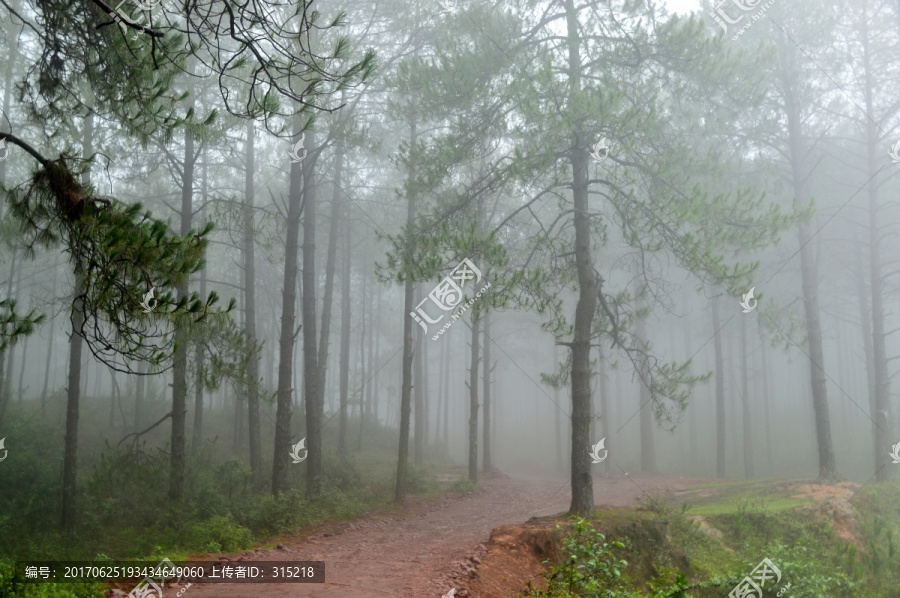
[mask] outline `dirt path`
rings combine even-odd
[[[454,562],[463,558],[468,550],[487,539],[492,528],[500,525],[522,523],[534,516],[552,515],[567,510],[570,499],[568,478],[541,478],[495,474],[481,480],[478,492],[432,505],[422,514],[406,520],[359,520],[346,529],[333,535],[318,535],[275,549],[244,553],[242,562],[274,560],[321,560],[326,562],[326,584],[216,584],[194,585],[183,593],[183,598],[245,597],[278,598],[308,597],[313,598],[439,598],[453,586],[449,576]],[[601,474],[594,477],[595,505],[631,506],[642,493],[662,490],[677,493],[686,489],[691,479],[634,474],[630,480],[623,475],[606,476]]]

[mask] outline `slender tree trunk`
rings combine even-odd
[[[27,350],[30,337],[26,336],[23,343],[19,376],[18,381],[17,393],[19,402],[23,401],[25,388],[24,385],[24,379],[25,367],[27,360]]]
[[[718,297],[712,297],[711,302],[715,365],[715,390],[716,412],[716,477],[725,477],[726,467],[725,463],[726,439],[726,425],[723,358],[722,343],[720,332],[721,326]]]
[[[302,193],[304,178],[302,163],[291,163],[282,296],[281,327],[279,341],[278,383],[276,392],[277,404],[273,463],[272,494],[279,494],[288,490],[287,472],[291,447],[292,381],[294,352],[299,236],[301,213],[303,208]],[[299,140],[301,132],[300,126],[294,126],[294,139]]]
[[[345,454],[347,450],[347,436],[349,391],[351,332],[351,262],[352,258],[351,249],[351,223],[349,215],[349,205],[340,200],[338,204],[344,206],[342,219],[344,226],[344,231],[342,263],[341,312],[341,336],[339,381],[340,393],[340,405],[338,454]],[[337,191],[341,190],[340,167],[338,166],[335,182]],[[343,161],[343,150],[334,159]]]
[[[579,294],[575,312],[574,335],[571,346],[572,354],[571,390],[572,394],[571,499],[569,514],[589,517],[594,511],[592,481],[589,458],[591,405],[590,381],[591,377],[590,356],[592,325],[596,309],[598,288],[593,271],[591,251],[592,246],[588,200],[588,161],[587,140],[576,134],[572,138],[571,162],[573,174],[573,191],[575,255]],[[579,25],[574,0],[564,0],[567,21],[568,63],[570,101],[574,103],[581,90],[580,80],[581,66]]]
[[[186,326],[179,326],[175,333],[175,347],[173,359],[172,410],[171,445],[171,462],[169,498],[172,502],[180,502],[183,496],[186,464],[185,459],[187,403],[187,352],[189,341],[189,335]],[[180,236],[186,236],[190,233],[193,211],[193,191],[195,159],[193,130],[186,127],[181,196],[180,223]],[[186,276],[177,287],[177,301],[187,300],[189,293],[188,280]]]
[[[478,411],[479,407],[478,390],[478,372],[480,357],[480,325],[477,310],[473,309],[472,313],[469,380],[469,416],[468,439],[468,468],[469,478],[472,482],[477,482],[478,426]]]
[[[641,453],[641,471],[646,472],[653,472],[657,471],[655,455],[654,424],[652,399],[650,389],[645,380],[649,380],[650,374],[649,363],[647,357],[642,357],[640,362],[641,374],[639,378],[640,389],[639,393]],[[637,319],[637,335],[644,351],[649,352],[649,343],[646,337],[645,320]]]
[[[398,452],[398,462],[395,493],[395,501],[401,504],[404,500],[407,492],[407,479],[412,391],[413,335],[412,329],[413,299],[414,284],[410,264],[404,264],[403,355],[400,406],[400,434]],[[415,204],[417,197],[411,190],[407,190],[406,248],[404,258],[408,263],[412,258],[414,228],[416,213]],[[412,180],[415,176],[414,158],[418,143],[417,120],[418,97],[413,95],[410,108],[410,149],[409,170],[406,180]]]
[[[147,370],[147,366],[142,362],[137,365],[138,370],[138,374],[136,382],[135,399],[135,408],[134,431],[136,432],[141,430],[142,420],[142,409],[145,391],[146,378],[145,374]]]
[[[451,358],[449,346],[444,347],[445,352],[444,359],[444,367],[446,374],[444,378],[443,393],[443,403],[444,407],[443,416],[443,429],[442,433],[443,439],[443,446],[445,451],[449,449],[449,415],[450,391],[450,374]]]
[[[755,475],[751,436],[752,430],[750,400],[748,384],[747,339],[747,317],[741,318],[740,335],[741,382],[742,392],[742,419],[744,474],[746,479],[753,479]]]
[[[244,234],[243,239],[245,310],[245,331],[251,352],[247,368],[247,380],[248,431],[250,466],[254,480],[261,483],[263,474],[260,422],[259,389],[259,356],[256,350],[257,336],[256,309],[255,242],[255,218],[254,209],[255,187],[254,183],[255,167],[255,122],[251,120],[247,122],[245,168],[245,191],[243,221]]]
[[[881,127],[869,117],[866,121],[866,140],[868,179],[868,204],[869,286],[871,294],[872,352],[875,409],[873,416],[875,423],[875,471],[877,481],[886,481],[891,475],[892,471],[889,453],[892,441],[891,428],[890,378],[887,362],[884,297],[885,289],[882,268],[880,226],[884,226],[883,217],[879,212],[880,208],[879,189],[881,182],[879,163],[881,159],[879,148],[882,142],[879,136]],[[867,114],[875,114],[873,71],[868,24],[863,24],[862,56],[864,65],[864,90]],[[830,472],[832,477],[837,474]]]
[[[771,399],[770,384],[769,363],[766,339],[762,339],[761,346],[762,380],[764,412],[766,437],[766,457],[768,474],[771,475],[773,466],[772,451],[772,441],[771,434],[772,422],[770,414],[770,407]]]
[[[869,411],[872,424],[873,459],[877,466],[877,454],[880,449],[878,442],[879,434],[877,429],[878,425],[876,416],[877,408],[875,385],[875,378],[874,357],[871,313],[869,308],[865,267],[863,262],[861,245],[857,242],[855,253],[855,265],[854,269],[861,329],[866,367],[866,377],[869,400]],[[854,235],[857,240],[858,235]]]
[[[8,54],[4,76],[3,115],[11,115],[11,100],[14,84],[14,67],[19,61],[19,29],[15,19],[9,18],[6,24],[6,35]],[[3,159],[0,163],[0,181],[5,187],[7,180],[7,161]],[[0,218],[3,218],[5,194],[0,194]],[[13,0],[9,4],[13,11],[19,12],[20,4],[17,0]]]
[[[195,361],[196,367],[195,378],[194,417],[191,446],[193,455],[197,454],[202,443],[203,417],[204,413],[202,369],[204,365],[204,347],[198,342],[195,346]],[[208,158],[205,148],[202,152],[203,161],[202,166],[202,176],[201,199],[202,203],[201,216],[204,226],[207,221],[208,183]],[[205,263],[200,273],[200,288],[199,293],[201,298],[205,298],[207,294],[207,268]]]
[[[413,358],[414,377],[413,396],[414,406],[413,410],[414,422],[414,463],[419,464],[423,463],[424,443],[424,393],[423,370],[423,347],[424,335],[421,327],[416,325]],[[422,296],[422,285],[418,284],[416,288],[416,296]]]
[[[316,294],[317,282],[315,266],[316,203],[317,188],[315,177],[315,155],[308,155],[303,164],[303,175],[304,179],[303,196],[304,208],[302,257],[303,261],[302,278],[302,298],[304,373],[308,456],[306,473],[307,491],[310,495],[318,495],[321,489],[322,447],[322,425],[324,406],[324,395],[320,390],[320,384],[324,384],[324,372],[318,365],[316,330]],[[314,131],[309,131],[307,135],[310,147],[309,154],[314,154],[316,146]]]
[[[51,318],[48,324],[50,334],[47,349],[46,363],[45,364],[43,385],[41,393],[41,418],[45,419],[45,408],[48,390],[49,376],[52,360],[52,353],[54,341],[54,337],[56,328],[55,323],[55,318]],[[54,254],[53,270],[51,286],[55,295],[57,288],[56,288],[59,260],[59,254]]]
[[[81,382],[83,338],[79,335],[84,322],[83,305],[80,297],[83,287],[83,275],[79,272],[75,272],[74,296],[71,315],[72,331],[70,336],[68,374],[65,444],[63,473],[62,526],[67,529],[72,529],[76,522],[76,496],[79,405]],[[82,158],[87,159],[93,155],[93,143],[94,125],[93,114],[89,112],[85,118],[82,142]],[[86,186],[90,185],[90,171],[89,166],[82,175],[82,184]]]
[[[599,365],[598,366],[598,380],[600,399],[600,421],[602,430],[603,438],[609,438],[609,413],[610,403],[608,399],[608,386],[607,375],[606,358],[601,349],[598,356]],[[610,459],[604,460],[604,469],[606,473],[611,472],[612,465]]]
[[[357,452],[361,450],[362,437],[370,405],[368,401],[370,396],[371,386],[368,379],[371,368],[371,351],[367,354],[366,348],[371,346],[370,338],[371,334],[368,329],[371,319],[371,301],[367,293],[367,276],[362,274],[362,307],[360,311],[361,327],[359,338],[359,363],[361,387],[359,393],[359,421],[356,448]],[[348,221],[350,216],[348,208],[347,213]]]
[[[484,355],[483,378],[483,428],[482,469],[486,472],[490,472],[492,468],[491,441],[491,391],[490,387],[491,375],[491,368],[490,347],[491,343],[490,328],[490,312],[485,312],[484,321]]]

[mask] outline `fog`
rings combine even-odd
[[[132,1],[0,0],[2,113],[0,121],[0,440],[0,537],[5,558],[141,558],[169,554],[234,552],[319,522],[351,519],[391,503],[402,508],[440,492],[491,492],[499,476],[558,489],[533,513],[590,516],[611,480],[631,480],[636,496],[653,498],[673,480],[793,480],[848,485],[848,495],[889,484],[900,462],[898,370],[900,353],[900,4],[868,0],[687,2],[353,1],[326,3]],[[205,535],[214,515],[233,525],[240,542]],[[194,513],[178,524],[165,517],[174,510]]]

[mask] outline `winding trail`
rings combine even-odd
[[[463,558],[470,548],[487,540],[492,529],[499,525],[523,523],[532,517],[553,515],[567,510],[570,499],[569,478],[511,476],[496,472],[481,479],[479,490],[466,495],[429,504],[424,513],[405,519],[359,519],[338,533],[313,536],[270,550],[258,550],[231,556],[245,564],[254,561],[325,560],[326,582],[322,584],[299,583],[267,584],[227,583],[194,585],[184,591],[182,598],[244,597],[249,598],[439,598],[452,587],[450,574],[453,562]],[[631,476],[596,474],[594,478],[595,504],[628,507],[645,492],[665,491],[679,493],[686,490],[693,480],[657,475],[636,474]],[[173,585],[173,597],[180,588]]]

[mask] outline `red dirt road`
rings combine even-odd
[[[180,598],[244,597],[249,598],[440,598],[453,587],[450,576],[454,563],[462,559],[471,548],[488,539],[491,529],[499,525],[523,523],[534,516],[545,516],[563,512],[568,508],[570,499],[568,478],[511,477],[497,473],[480,479],[480,488],[476,492],[429,505],[423,513],[408,519],[387,520],[361,519],[334,535],[319,535],[284,545],[284,549],[264,550],[233,555],[233,560],[243,556],[242,562],[274,560],[325,560],[326,583],[247,584],[243,583],[194,585],[184,591]],[[684,491],[693,480],[655,475],[635,474],[631,476],[597,474],[594,478],[595,504],[628,507],[644,493]],[[173,585],[173,597],[182,588]]]

